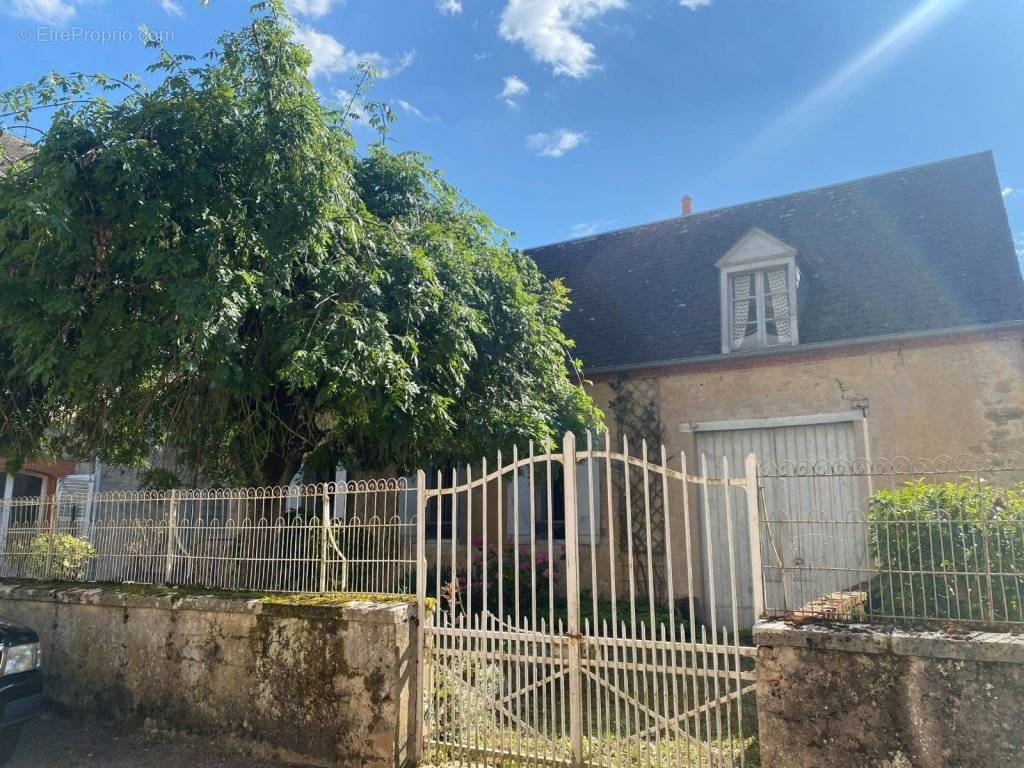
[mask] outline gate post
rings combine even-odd
[[[755,622],[763,617],[765,599],[763,582],[761,528],[759,516],[758,486],[757,475],[757,460],[755,454],[749,453],[745,461],[745,489],[747,506],[748,528],[752,582],[754,618]]]
[[[175,533],[177,513],[177,490],[173,488],[170,492],[168,507],[167,532],[167,543],[165,561],[164,584],[172,584],[175,551]]]
[[[425,740],[425,681],[427,673],[427,665],[425,657],[426,589],[425,528],[426,523],[425,504],[426,474],[421,468],[416,475],[416,497],[415,508],[416,530],[415,555],[416,559],[416,597],[417,615],[416,638],[416,671],[413,694],[414,698],[412,732],[412,744],[410,752],[410,758],[413,765],[418,765],[422,758]]]
[[[574,433],[568,432],[563,437],[562,456],[565,520],[567,615],[567,638],[570,702],[570,734],[573,765],[577,768],[582,765],[582,696],[580,650],[581,639],[579,613],[579,590],[578,519],[576,481],[576,454]]]

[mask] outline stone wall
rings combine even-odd
[[[758,646],[757,693],[762,768],[1001,768],[1024,765],[1024,636],[970,632],[954,635],[933,632],[889,630],[861,625],[794,627],[781,622],[764,622],[755,628],[754,638]]]
[[[309,596],[300,602],[273,602],[256,598],[188,594],[169,589],[122,586],[60,588],[9,584],[0,586],[0,614],[34,628],[41,637],[47,694],[53,705],[70,713],[112,720],[145,721],[231,740],[247,751],[315,766],[395,766],[406,762],[415,674],[415,604],[347,602],[328,596]]]

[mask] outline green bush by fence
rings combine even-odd
[[[875,616],[968,620],[987,622],[1023,622],[1022,599],[1024,592],[1024,484],[1003,489],[982,481],[966,479],[956,483],[928,483],[919,480],[876,492],[869,500],[869,543],[880,575],[873,580],[868,609]]]
[[[39,534],[29,541],[26,547],[31,577],[49,580],[77,580],[82,578],[87,564],[96,554],[96,550],[87,539],[80,538],[68,533],[58,532]]]

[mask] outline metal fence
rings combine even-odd
[[[244,590],[303,592],[345,591],[363,593],[408,594],[415,593],[415,491],[401,478],[285,487],[92,494],[16,499],[5,503],[0,531],[0,577],[69,581],[130,582]]]
[[[951,622],[991,626],[1024,625],[1024,454],[923,458],[763,463],[759,467],[759,496],[766,613],[770,616],[804,616],[882,621]]]

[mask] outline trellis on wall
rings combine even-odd
[[[633,563],[634,576],[643,596],[662,603],[668,596],[664,594],[666,553],[664,531],[664,502],[661,485],[655,484],[644,484],[639,467],[630,466],[628,478],[623,464],[614,468],[612,479],[619,529],[618,541],[620,550],[627,549],[626,534],[630,537],[634,554]],[[609,403],[613,449],[620,449],[625,439],[633,456],[640,456],[645,442],[650,446],[663,445],[664,429],[660,415],[660,396],[658,380],[653,378],[636,379],[621,377],[609,383],[614,395]],[[656,572],[656,595],[646,596],[646,573],[650,564]],[[649,516],[632,516],[632,526],[627,525],[626,504],[627,492],[631,509],[649,508]]]

